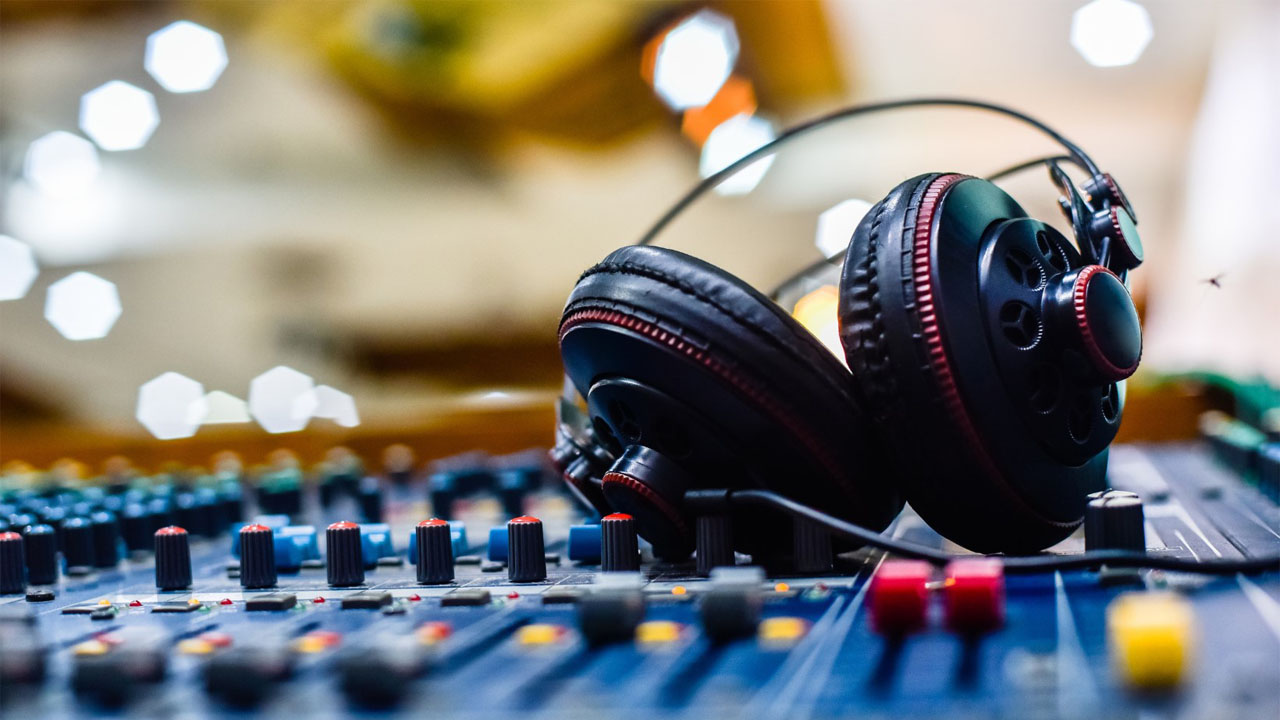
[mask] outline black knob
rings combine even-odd
[[[507,523],[508,537],[508,579],[512,582],[536,582],[545,580],[547,574],[546,570],[545,549],[542,524],[539,519],[529,516],[521,516],[512,519]]]
[[[1100,265],[1090,265],[1061,275],[1045,292],[1046,313],[1071,341],[1070,345],[1079,350],[1086,359],[1093,379],[1103,382],[1114,382],[1131,376],[1138,366],[1142,349],[1142,338],[1139,317],[1131,296],[1121,280],[1108,269]]]
[[[1090,494],[1085,515],[1085,550],[1121,550],[1144,551],[1146,547],[1145,540],[1145,527],[1143,507],[1140,497],[1135,493],[1117,490],[1109,490]]]
[[[90,521],[83,517],[72,517],[64,521],[63,525],[64,561],[70,575],[72,567],[78,570],[92,567],[94,563],[93,530]]]
[[[361,480],[358,492],[359,504],[363,519],[370,523],[381,523],[383,516],[383,495],[379,479],[373,476],[367,476]]]
[[[808,520],[796,519],[793,523],[793,557],[795,571],[801,573],[826,573],[832,570],[834,557],[832,540],[829,531],[817,524]]]
[[[94,566],[100,568],[114,568],[119,562],[120,527],[116,517],[113,513],[104,510],[93,513],[90,517],[94,560]]]
[[[1144,250],[1136,227],[1136,223],[1128,210],[1117,205],[1093,213],[1089,221],[1090,236],[1096,240],[1109,239],[1110,255],[1110,266],[1122,270],[1133,269],[1141,265],[1144,259]]]
[[[174,521],[178,526],[189,529],[189,533],[202,536],[207,534],[207,530],[204,516],[199,512],[195,496],[190,493],[181,493],[174,498]]]
[[[18,594],[25,593],[26,587],[24,565],[24,545],[23,538],[19,533],[7,531],[0,534],[0,594]]]
[[[451,530],[448,522],[437,517],[420,522],[415,529],[417,548],[416,566],[418,584],[441,584],[451,582],[454,578],[454,567],[451,538]]]
[[[188,533],[184,528],[177,526],[167,526],[156,531],[154,535],[155,569],[156,587],[161,590],[180,590],[190,587],[192,583],[191,559]]]
[[[364,570],[360,526],[351,522],[341,521],[329,525],[326,531],[326,543],[328,584],[335,587],[341,587],[359,585],[364,582]]]
[[[626,572],[640,570],[636,524],[632,516],[622,513],[614,513],[601,518],[601,571],[606,572]]]
[[[735,565],[730,518],[724,515],[714,514],[706,514],[697,516],[695,533],[696,551],[696,573],[702,576],[708,576],[714,567],[731,566]]]
[[[148,545],[152,545],[155,532],[174,523],[173,514],[167,499],[162,497],[156,497],[148,501],[147,507],[150,520],[150,529]]]
[[[145,506],[137,504],[125,505],[121,515],[121,529],[126,548],[130,552],[150,551],[152,544],[153,529],[151,525],[152,520],[148,510]]]
[[[58,550],[61,551],[64,547],[64,541],[63,524],[66,518],[66,512],[65,508],[53,506],[47,506],[36,510],[40,523],[50,526],[54,531],[57,543]]]
[[[239,536],[240,540],[240,580],[243,588],[265,588],[274,587],[277,583],[277,570],[275,558],[273,530],[269,526],[258,524],[250,524],[241,528]]]
[[[428,481],[428,494],[432,513],[437,517],[447,520],[452,519],[454,502],[457,497],[457,484],[455,474],[448,472],[440,472],[431,476]]]
[[[32,585],[51,585],[57,583],[59,572],[57,558],[57,544],[56,533],[52,527],[42,524],[28,525],[23,533],[26,557],[28,582]]]
[[[219,495],[219,501],[223,518],[228,524],[233,523],[240,522],[243,518],[244,511],[243,506],[243,497],[241,492],[238,487],[232,487],[223,490]]]

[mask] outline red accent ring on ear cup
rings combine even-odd
[[[912,279],[922,335],[927,349],[930,368],[939,390],[939,395],[952,421],[982,466],[994,478],[1002,477],[986,450],[963,403],[945,348],[935,301],[930,253],[934,215],[946,190],[954,184],[969,177],[961,174],[948,174],[933,178],[922,197],[913,234],[912,261]]]
[[[640,496],[665,516],[679,532],[683,536],[687,538],[690,534],[688,527],[680,513],[664,499],[647,485],[637,479],[625,474],[611,471],[604,474],[601,482],[605,486],[622,487]]]
[[[561,323],[558,337],[561,341],[570,329],[584,323],[597,322],[618,326],[638,333],[685,355],[727,382],[789,430],[791,434],[846,491],[852,497],[858,497],[845,469],[810,432],[806,430],[797,418],[770,395],[762,391],[748,378],[736,372],[728,365],[705,350],[697,347],[675,334],[656,325],[622,312],[597,308],[589,308],[572,312]]]
[[[1116,282],[1121,282],[1108,268],[1100,265],[1092,265],[1082,268],[1077,276],[1072,289],[1072,298],[1076,330],[1080,335],[1083,349],[1096,369],[1110,382],[1122,380],[1132,375],[1136,370],[1138,362],[1126,367],[1119,367],[1104,353],[1094,333],[1088,310],[1088,294],[1092,279],[1100,273],[1114,277]]]

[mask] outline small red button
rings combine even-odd
[[[873,629],[880,633],[893,635],[908,633],[924,627],[928,603],[927,583],[932,573],[930,565],[924,561],[908,560],[885,561],[873,577],[869,595],[871,621]]]
[[[1005,589],[1002,565],[999,560],[990,558],[976,558],[951,561],[946,568],[945,593],[945,614],[948,627],[957,632],[971,633],[987,631],[1002,626],[1005,616]]]

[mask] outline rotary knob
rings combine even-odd
[[[1144,551],[1146,547],[1144,514],[1142,501],[1136,493],[1118,490],[1109,490],[1089,494],[1085,515],[1085,550],[1119,550]]]
[[[188,533],[184,528],[177,526],[167,526],[156,531],[154,535],[155,551],[155,578],[157,588],[161,590],[180,590],[190,587],[192,583],[191,559]]]
[[[19,594],[24,593],[26,588],[24,566],[24,547],[23,538],[19,533],[7,531],[0,534],[0,594]]]
[[[125,546],[129,552],[144,552],[150,549],[152,540],[152,519],[146,507],[139,504],[131,504],[125,506],[121,514],[121,527]]]
[[[120,543],[119,524],[114,514],[105,510],[93,513],[90,518],[91,523],[94,566],[100,568],[113,568],[119,563],[120,557],[119,547]]]
[[[714,568],[735,565],[733,546],[731,520],[727,515],[713,514],[705,514],[697,516],[696,525],[696,574],[703,576],[709,576]]]
[[[637,534],[634,518],[624,513],[613,513],[601,519],[601,570],[605,572],[626,572],[640,570]]]
[[[356,523],[341,521],[329,525],[326,531],[326,543],[328,584],[335,587],[341,587],[359,585],[364,582],[364,566],[362,552],[362,541],[360,527]]]
[[[1139,364],[1142,348],[1141,328],[1136,308],[1122,281],[1108,269],[1099,265],[1089,265],[1061,276],[1045,294],[1046,314],[1065,330],[1073,346],[1082,353],[1092,374],[1102,382],[1115,382],[1131,376]]]
[[[82,517],[73,517],[64,521],[63,526],[64,559],[69,574],[85,574],[94,563],[93,530],[89,520]]]
[[[57,545],[56,533],[52,527],[44,524],[28,525],[23,533],[26,557],[28,582],[32,585],[52,585],[58,582]]]
[[[451,582],[454,578],[454,567],[452,551],[451,529],[447,521],[437,518],[432,518],[421,522],[415,527],[416,541],[416,558],[417,580],[419,584],[442,584]]]
[[[247,588],[265,588],[274,587],[277,583],[277,570],[275,558],[274,533],[270,527],[260,524],[252,524],[242,527],[239,534],[241,563],[240,572],[241,586]]]
[[[547,574],[542,522],[537,518],[526,515],[511,519],[507,524],[508,536],[508,579],[512,582],[536,582],[544,580]]]

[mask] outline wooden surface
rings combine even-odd
[[[268,435],[255,424],[204,427],[191,439],[156,441],[139,428],[136,432],[36,425],[0,427],[0,462],[20,460],[42,468],[62,458],[72,458],[96,471],[107,457],[123,455],[144,471],[157,469],[173,461],[190,466],[206,466],[214,453],[229,449],[240,454],[247,467],[265,461],[270,452],[283,448],[293,450],[306,467],[320,460],[328,449],[339,445],[347,447],[363,458],[371,470],[378,468],[383,448],[398,442],[412,447],[420,463],[473,450],[506,453],[534,447],[549,448],[553,437],[553,392],[549,390],[524,401],[506,404],[460,405],[396,422],[372,422],[347,430],[323,421],[314,421],[306,431],[279,435]],[[1199,414],[1215,406],[1214,400],[1194,385],[1170,383],[1155,388],[1131,389],[1118,442],[1159,442],[1194,438]]]

